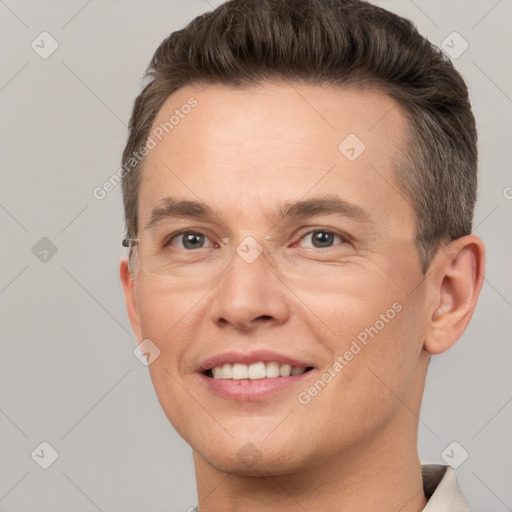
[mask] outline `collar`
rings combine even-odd
[[[461,492],[456,479],[455,471],[451,466],[428,464],[422,466],[422,472],[424,492],[428,502],[422,512],[470,512],[470,509],[466,501]]]

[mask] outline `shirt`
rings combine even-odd
[[[455,472],[451,466],[428,464],[422,466],[423,489],[428,503],[422,512],[471,512],[469,507],[461,492],[457,482]],[[197,506],[189,510],[191,512],[198,512]]]
[[[453,468],[449,466],[439,465],[422,465],[423,486],[425,495],[428,501],[426,506],[422,512],[470,512],[470,508],[461,492],[457,482],[455,472]]]

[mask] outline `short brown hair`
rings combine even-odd
[[[123,155],[123,169],[134,153],[144,146],[158,112],[169,95],[186,85],[214,83],[240,87],[275,80],[286,80],[322,85],[378,88],[398,102],[408,115],[410,126],[405,157],[396,168],[396,181],[414,208],[416,215],[416,242],[424,273],[442,241],[455,239],[471,233],[477,183],[477,132],[465,82],[445,55],[418,32],[413,23],[395,14],[361,0],[230,0],[210,12],[197,17],[183,29],[172,33],[157,49],[146,72],[149,82],[136,99],[130,122],[128,139]],[[128,172],[124,172],[122,179],[127,237],[136,238],[138,231],[138,195],[144,162],[143,158]]]

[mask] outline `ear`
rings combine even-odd
[[[120,262],[120,277],[124,292],[127,310],[131,325],[137,338],[137,342],[140,343],[142,339],[140,324],[140,319],[135,297],[135,283],[130,270],[128,258],[123,258]]]
[[[424,344],[424,349],[432,355],[439,354],[450,348],[461,336],[465,330],[473,314],[484,279],[485,249],[482,241],[475,235],[469,235],[448,243],[445,248],[440,250],[435,262],[437,266],[433,272],[435,276],[431,283],[434,288],[434,308],[428,313],[431,315],[429,329]]]

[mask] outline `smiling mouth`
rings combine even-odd
[[[267,362],[261,361],[249,365],[238,363],[226,363],[220,366],[215,366],[203,372],[205,376],[215,379],[240,380],[246,379],[253,380],[268,379],[300,375],[313,369],[313,367],[292,366],[287,363],[280,364],[274,361]]]

